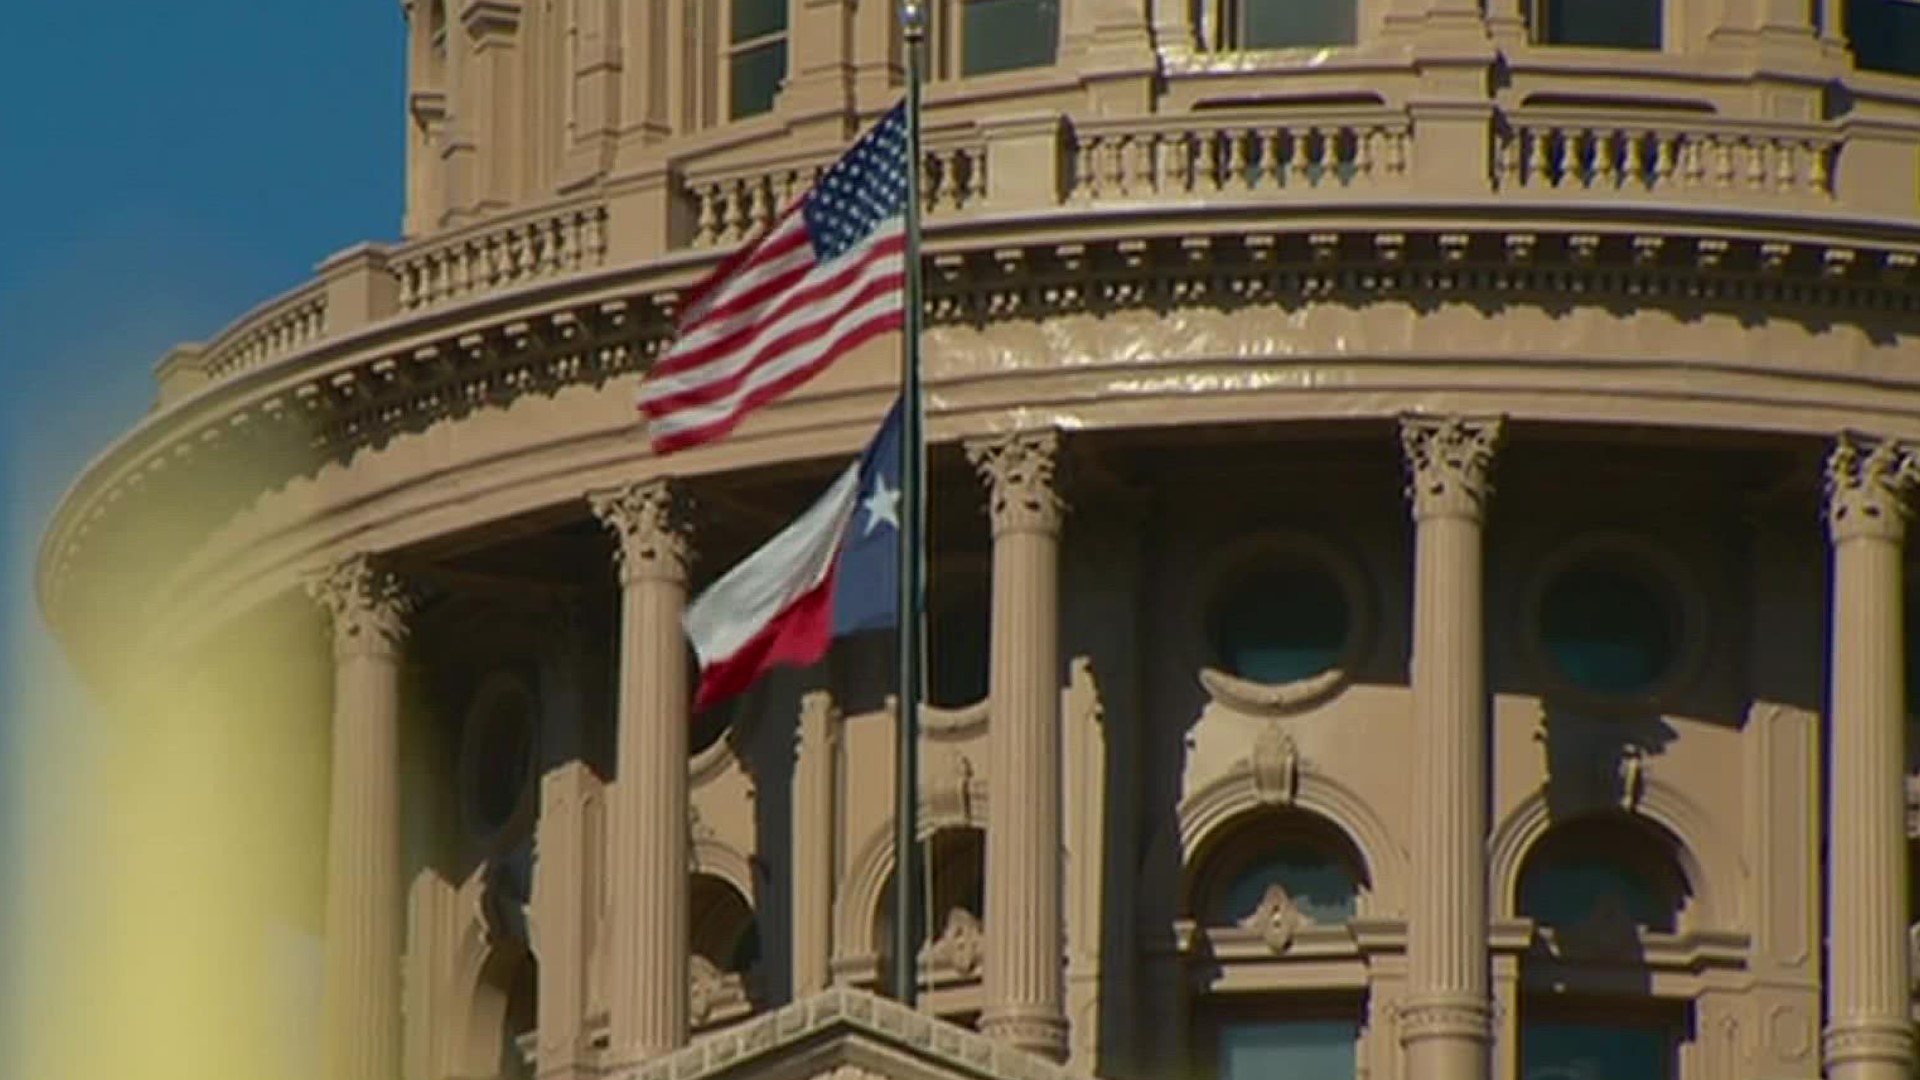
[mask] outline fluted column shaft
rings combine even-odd
[[[610,953],[607,988],[612,1027],[607,1061],[621,1066],[679,1049],[688,1036],[689,863],[688,766],[689,686],[681,618],[686,600],[690,547],[683,497],[672,483],[661,479],[593,497],[594,512],[617,534],[621,589],[621,618],[617,718],[617,779],[609,800]]]
[[[1915,1059],[1909,1001],[1902,606],[1902,552],[1908,509],[1905,501],[1918,469],[1911,450],[1890,442],[1864,447],[1842,438],[1828,458],[1826,514],[1833,551],[1830,716],[1831,741],[1829,910],[1831,917],[1825,1061],[1831,1080],[1906,1080]]]
[[[1058,564],[1063,509],[1053,486],[1059,439],[1056,432],[1025,433],[968,445],[967,452],[988,487],[993,534],[992,636],[990,658],[989,776],[992,787],[986,843],[986,948],[981,1031],[1013,1046],[1060,1061],[1068,1049],[1064,999],[1062,908],[1062,824]]]
[[[399,580],[365,555],[349,557],[309,584],[309,593],[331,616],[335,661],[323,1004],[323,1076],[328,1080],[394,1080],[399,1075],[401,1023],[399,974],[402,934],[399,738],[401,650],[411,601]]]
[[[1488,757],[1482,581],[1482,528],[1489,470],[1500,431],[1499,421],[1411,418],[1402,423],[1402,441],[1410,476],[1409,494],[1416,527],[1411,676],[1414,726],[1412,839],[1408,937],[1409,984],[1400,1027],[1410,1080],[1485,1080],[1488,1074],[1491,1007],[1486,890]]]
[[[792,980],[795,999],[826,989],[831,982],[832,926],[835,826],[834,806],[838,772],[838,730],[840,718],[829,693],[810,693],[802,701],[792,823],[793,864],[792,947]]]

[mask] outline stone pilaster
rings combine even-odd
[[[1920,471],[1912,449],[1889,441],[1867,445],[1842,436],[1827,458],[1826,516],[1833,557],[1829,720],[1831,739],[1829,910],[1828,1021],[1823,1054],[1831,1080],[1903,1080],[1913,1072],[1914,1041],[1909,1013],[1905,826],[1902,550],[1909,512],[1907,498]]]
[[[681,619],[686,600],[691,548],[684,495],[671,480],[655,480],[592,496],[593,512],[617,535],[621,590],[621,618],[617,718],[617,777],[609,801],[610,951],[607,988],[612,1028],[606,1063],[619,1067],[680,1048],[688,1035],[689,864],[688,759],[689,696],[688,669]]]
[[[1060,442],[1058,432],[1044,431],[977,441],[966,448],[987,487],[994,544],[990,675],[989,774],[993,789],[986,842],[986,953],[981,1031],[1009,1044],[1059,1061],[1067,1050],[1063,971],[1062,892],[1061,691],[1059,665],[1059,543],[1064,510],[1053,483]]]
[[[308,594],[326,610],[332,622],[335,663],[323,1006],[323,1075],[326,1080],[393,1080],[400,1067],[401,1023],[399,971],[402,943],[402,920],[399,745],[401,653],[413,600],[401,581],[367,555],[347,558],[308,583]]]
[[[829,693],[813,692],[802,700],[792,823],[793,836],[792,977],[794,999],[827,989],[831,980],[833,884],[835,876],[836,800],[839,771],[839,713]]]
[[[1489,1066],[1490,1015],[1486,864],[1489,722],[1486,712],[1482,571],[1482,529],[1491,466],[1501,430],[1501,421],[1419,417],[1402,420],[1401,437],[1410,479],[1408,493],[1416,526],[1411,676],[1413,703],[1413,821],[1408,929],[1409,985],[1399,1025],[1410,1080],[1486,1080]]]

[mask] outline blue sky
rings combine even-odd
[[[33,550],[54,502],[85,463],[140,417],[152,399],[151,367],[172,343],[209,338],[232,316],[306,278],[324,256],[363,240],[394,238],[400,221],[404,135],[404,25],[399,0],[342,0],[321,4],[244,0],[191,0],[185,4],[99,0],[8,5],[7,33],[0,36],[0,205],[8,211],[0,249],[0,563],[0,785],[0,867],[19,863],[6,852],[31,832],[58,826],[35,817],[8,778],[24,764],[43,774],[84,767],[80,759],[17,761],[22,736],[49,710],[25,701],[28,683],[72,693],[30,600]],[[0,970],[6,969],[6,934],[0,931]]]

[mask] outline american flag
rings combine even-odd
[[[803,383],[848,351],[880,334],[899,329],[904,321],[907,120],[904,104],[891,110],[779,217],[761,237],[727,258],[691,293],[679,321],[677,340],[643,381],[638,395],[654,453],[667,453],[721,439],[754,410]]]

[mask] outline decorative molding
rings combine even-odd
[[[967,457],[989,489],[989,515],[995,535],[1018,531],[1059,532],[1066,507],[1058,494],[1055,475],[1060,456],[1061,436],[1057,430],[1018,433],[970,442],[965,446]]]
[[[828,1049],[831,1039],[871,1042],[890,1059],[904,1058],[923,1063],[912,1070],[915,1075],[947,1075],[959,1080],[1086,1080],[1084,1075],[1018,1050],[989,1037],[856,989],[835,988],[698,1038],[683,1050],[634,1066],[607,1070],[607,1080],[697,1080],[752,1071],[753,1065],[781,1056],[790,1047],[815,1047],[821,1061],[817,1075],[842,1080],[841,1066],[861,1067],[846,1059],[848,1041]]]
[[[964,907],[956,906],[949,909],[940,936],[923,949],[921,962],[944,968],[960,978],[967,979],[977,976],[984,956],[985,930],[980,920]]]
[[[616,553],[623,585],[645,580],[658,580],[685,585],[692,562],[691,502],[682,484],[665,478],[636,483],[616,490],[591,493],[588,498],[593,512],[615,535],[618,545]]]
[[[1269,722],[1264,724],[1250,751],[1246,766],[1259,801],[1268,805],[1291,805],[1297,797],[1302,762],[1299,750],[1293,739],[1276,723]]]
[[[1795,240],[1783,257],[1768,227],[1712,234],[1659,224],[1599,234],[1590,262],[1576,258],[1570,230],[1443,230],[1469,240],[1460,260],[1444,259],[1439,230],[1350,228],[1337,232],[1332,263],[1316,260],[1307,230],[1273,232],[1226,221],[1181,224],[1175,235],[1068,243],[1030,239],[960,248],[936,235],[926,314],[933,327],[1057,319],[1077,311],[1162,310],[1170,303],[1218,305],[1223,311],[1274,303],[1371,303],[1448,297],[1497,305],[1600,306],[1619,300],[1639,308],[1767,312],[1775,319],[1800,322],[1883,321],[1920,313],[1920,257],[1898,246]],[[64,632],[69,583],[109,524],[194,491],[208,532],[263,491],[441,420],[574,385],[598,385],[643,369],[670,340],[679,293],[705,266],[695,260],[606,271],[586,261],[524,289],[505,309],[424,310],[367,335],[317,339],[226,378],[154,415],[89,467],[56,514],[43,543],[38,586],[48,614]],[[241,458],[259,463],[251,486],[207,487],[202,470]],[[1661,265],[1635,263],[1636,237],[1663,238]],[[1837,278],[1827,252],[1853,253]],[[1199,260],[1180,238],[1209,240]],[[434,246],[460,238],[459,233],[430,238]]]
[[[306,593],[330,616],[336,655],[342,657],[361,655],[396,656],[408,637],[408,619],[417,608],[418,595],[377,556],[363,553],[348,556],[307,580]]]
[[[1491,490],[1490,474],[1504,425],[1500,418],[1470,419],[1458,417],[1405,416],[1400,421],[1400,436],[1409,477],[1407,492],[1416,520],[1432,517],[1482,518]]]
[[[1848,432],[1838,436],[1826,460],[1824,473],[1826,516],[1830,537],[1835,544],[1859,537],[1871,537],[1897,542],[1903,539],[1912,510],[1909,497],[1920,478],[1920,457],[1910,445],[1890,440],[1870,440]]]
[[[1267,888],[1255,910],[1238,923],[1241,928],[1255,931],[1271,952],[1276,956],[1285,954],[1293,943],[1295,933],[1303,926],[1311,925],[1315,920],[1299,908],[1284,886],[1273,882]]]

